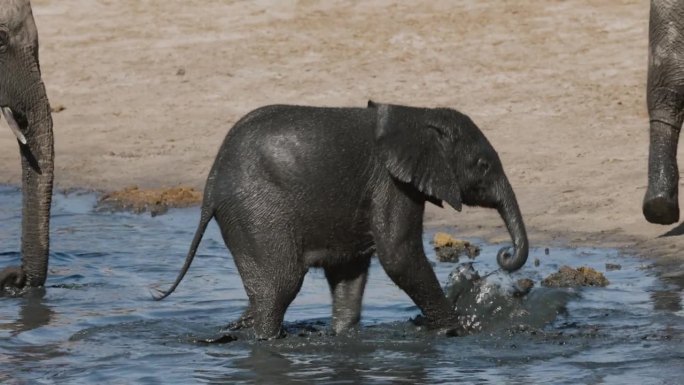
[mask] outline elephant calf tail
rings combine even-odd
[[[203,207],[201,213],[201,218],[189,250],[185,260],[185,262],[180,272],[173,285],[168,290],[164,291],[156,289],[157,293],[152,297],[156,300],[162,300],[171,294],[177,287],[187,272],[196,254],[197,249],[206,229],[208,224],[215,214],[214,210],[210,210]]]

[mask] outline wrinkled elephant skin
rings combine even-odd
[[[679,222],[678,188],[679,176],[677,161],[677,148],[679,135],[684,117],[684,1],[676,0],[653,0],[651,4],[649,28],[649,53],[647,98],[650,121],[650,142],[648,172],[648,185],[643,204],[643,214],[649,222],[666,225]]]
[[[38,287],[44,285],[47,276],[49,241],[49,225],[53,183],[54,151],[51,111],[44,85],[41,76],[38,54],[38,36],[29,1],[25,0],[3,0],[0,6],[0,111],[17,139],[21,156],[23,201],[22,216],[22,236],[21,251],[22,263],[20,267],[8,267],[0,272],[0,292],[7,288]]]

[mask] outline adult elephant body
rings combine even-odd
[[[8,124],[17,137],[21,156],[23,201],[22,220],[21,267],[10,267],[0,271],[0,293],[7,287],[42,286],[45,282],[47,273],[49,241],[49,224],[53,182],[54,156],[51,112],[44,85],[42,81],[38,57],[38,36],[29,1],[25,0],[1,0],[0,5],[0,109]]]
[[[676,156],[679,135],[684,119],[684,1],[676,0],[652,0],[651,4],[649,28],[649,55],[647,97],[650,120],[650,141],[648,179],[648,188],[644,199],[643,212],[649,223],[670,224],[679,221],[678,188],[679,175]]]
[[[514,194],[495,151],[481,132],[467,116],[450,109],[428,109],[370,103],[368,108],[323,108],[296,106],[268,106],[255,110],[240,120],[228,134],[219,152],[206,184],[200,224],[181,272],[174,285],[157,299],[162,299],[174,290],[188,269],[207,224],[212,218],[216,218],[226,244],[232,253],[251,303],[240,323],[253,323],[258,338],[278,336],[285,311],[300,289],[305,274],[310,267],[324,268],[333,298],[333,330],[341,331],[357,323],[371,255],[377,253],[382,266],[392,280],[409,295],[426,316],[429,326],[457,326],[457,316],[449,304],[424,253],[422,238],[424,205],[427,200],[439,204],[444,200],[459,211],[462,203],[499,209],[513,239],[514,250],[504,249],[499,254],[499,263],[506,270],[516,270],[526,262],[528,243],[523,222]]]

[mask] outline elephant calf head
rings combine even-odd
[[[453,109],[427,109],[375,103],[371,101],[368,106],[377,108],[378,120],[376,138],[385,158],[386,167],[396,179],[413,185],[431,201],[440,205],[444,200],[459,212],[463,204],[497,209],[505,223],[513,241],[514,249],[512,253],[505,249],[499,251],[498,260],[501,267],[508,271],[515,271],[525,264],[528,253],[528,242],[525,228],[514,192],[506,176],[497,153],[481,131],[469,117]]]
[[[44,284],[47,272],[49,241],[49,220],[53,183],[54,155],[51,110],[41,76],[38,54],[38,36],[29,0],[3,0],[0,9],[0,109],[8,124],[18,141],[21,155],[23,200],[22,223],[22,265],[20,269],[10,268],[0,273],[0,283],[9,286],[23,285],[40,286]]]

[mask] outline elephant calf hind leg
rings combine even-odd
[[[337,265],[325,269],[325,274],[330,287],[333,299],[333,305],[332,328],[335,333],[340,333],[354,326],[359,323],[361,312],[362,300],[367,278],[368,269],[370,264],[370,257],[364,256],[359,260],[355,260],[350,263],[341,266]]]
[[[285,313],[287,309],[298,293],[304,280],[306,269],[294,271],[286,269],[272,270],[268,274],[264,274],[257,277],[251,277],[244,282],[248,293],[253,293],[250,297],[254,329],[256,338],[263,340],[277,338],[282,336],[282,325]]]

